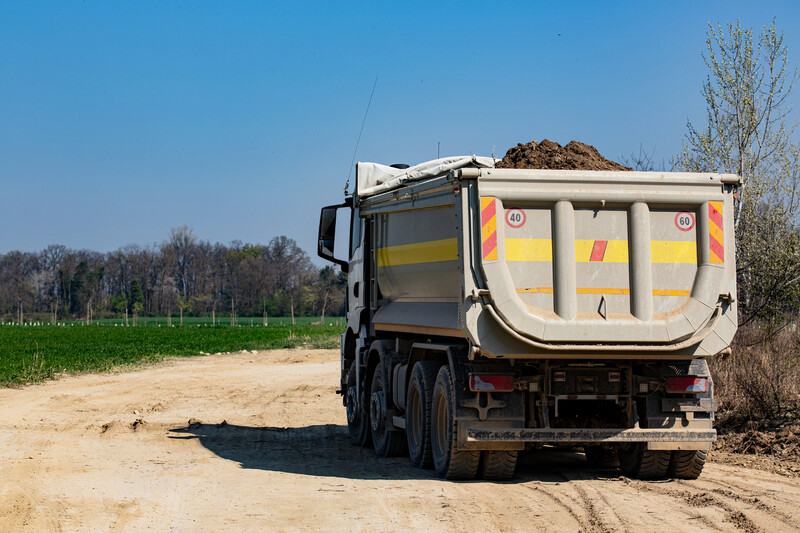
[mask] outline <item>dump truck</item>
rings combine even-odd
[[[625,475],[638,478],[697,478],[717,433],[713,427],[715,404],[708,360],[727,353],[737,327],[734,231],[734,198],[740,178],[731,174],[517,169],[495,168],[493,159],[468,156],[439,159],[412,166],[357,163],[355,191],[340,204],[322,208],[317,254],[339,265],[348,276],[346,329],[341,336],[341,389],[350,439],[356,446],[373,446],[379,457],[408,454],[412,463],[448,479],[507,479],[513,476],[519,452],[544,446],[582,450],[591,465],[621,468]],[[337,212],[349,217],[349,235],[336,247]]]

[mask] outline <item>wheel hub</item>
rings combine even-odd
[[[382,428],[384,421],[384,415],[385,411],[384,406],[384,392],[381,390],[374,392],[371,397],[370,410],[370,419],[373,430],[378,431]]]

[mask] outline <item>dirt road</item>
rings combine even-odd
[[[712,462],[698,481],[642,482],[621,477],[617,471],[589,470],[581,454],[542,452],[525,457],[512,482],[445,482],[409,466],[407,459],[377,460],[372,451],[349,446],[337,389],[338,356],[336,351],[293,350],[177,359],[132,373],[71,377],[19,390],[0,389],[0,531],[81,531],[124,530],[193,531],[292,530],[383,531],[391,530],[456,531],[791,531],[800,529],[800,479]]]

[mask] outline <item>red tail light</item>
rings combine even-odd
[[[475,374],[469,374],[469,380],[470,390],[475,392],[480,391],[510,392],[514,390],[514,380],[512,375]]]
[[[668,393],[703,393],[708,391],[708,378],[692,377],[668,377],[666,383],[666,389]]]

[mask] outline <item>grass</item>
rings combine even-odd
[[[137,326],[166,326],[168,322],[167,317],[137,317]],[[249,326],[258,327],[263,327],[263,317],[238,317],[235,324],[241,327]],[[201,325],[212,326],[211,317],[193,317],[185,316],[183,320],[183,326]],[[93,319],[91,325],[125,325],[125,318],[108,318],[106,319]],[[293,320],[289,317],[268,317],[268,326],[289,326]],[[320,317],[296,317],[295,321],[296,325],[310,325],[320,321]],[[325,316],[325,325],[336,325],[343,326],[345,319],[341,317],[329,317]],[[230,325],[230,316],[216,316],[216,325],[221,326]],[[65,324],[86,325],[86,320],[59,320],[57,324]],[[172,316],[171,321],[172,326],[177,326],[180,321],[179,316]],[[45,317],[43,321],[35,322],[40,324],[49,323],[49,319]],[[129,325],[133,324],[132,315],[128,320]],[[11,321],[5,324],[12,324]]]
[[[159,361],[171,356],[190,356],[211,353],[247,350],[284,348],[300,346],[331,348],[337,347],[341,326],[314,326],[308,325],[286,326],[276,325],[253,327],[214,326],[198,324],[188,325],[185,318],[183,327],[175,327],[177,321],[173,319],[173,327],[165,327],[165,318],[159,325],[148,323],[155,320],[149,318],[147,327],[122,327],[109,323],[97,325],[46,325],[32,326],[0,325],[0,387],[32,383],[52,378],[59,373],[102,372]]]

